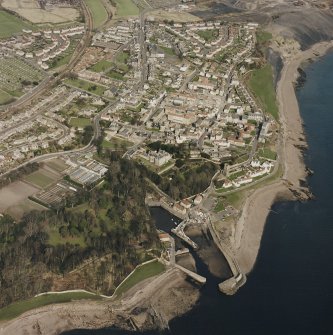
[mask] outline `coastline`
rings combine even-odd
[[[290,189],[296,190],[298,192],[303,192],[307,189],[301,186],[301,182],[306,180],[307,174],[306,167],[304,163],[302,148],[306,148],[306,141],[304,133],[303,124],[295,91],[294,84],[299,75],[297,70],[303,63],[309,59],[317,59],[325,55],[333,46],[333,41],[321,42],[314,45],[309,49],[297,52],[294,56],[284,59],[284,65],[282,69],[280,79],[277,86],[277,98],[279,106],[279,113],[281,125],[281,132],[279,158],[279,162],[283,169],[283,174],[282,178],[252,192],[247,198],[243,206],[242,213],[237,223],[232,243],[235,253],[241,269],[246,274],[252,271],[256,261],[260,247],[260,243],[267,218],[273,204],[277,198],[290,199],[295,199]]]
[[[144,280],[133,287],[120,300],[86,301],[74,301],[69,303],[48,305],[34,310],[29,311],[10,321],[0,323],[0,335],[14,334],[19,335],[56,335],[74,329],[95,329],[111,327],[120,328],[129,331],[157,329],[155,328],[166,329],[170,320],[189,311],[199,299],[199,291],[193,289],[192,285],[185,280],[185,275],[175,268],[172,268],[158,276]]]

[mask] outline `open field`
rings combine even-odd
[[[150,277],[157,275],[161,273],[165,270],[165,266],[161,263],[156,260],[156,261],[145,264],[141,266],[138,266],[131,276],[127,278],[124,282],[119,285],[115,291],[116,296],[120,296],[125,292],[138,283]]]
[[[38,192],[38,188],[34,187],[33,186],[21,181],[17,181],[5,187],[0,189],[0,212],[4,212],[9,207],[17,205],[28,197]]]
[[[56,181],[57,177],[50,172],[42,169],[39,169],[38,171],[31,173],[33,174],[27,175],[24,179],[24,180],[35,186],[40,188],[44,188],[50,185],[54,182]]]
[[[41,9],[39,6],[37,1],[31,0],[15,0],[17,1],[9,0],[3,0],[2,6],[7,9],[15,12],[27,20],[33,23],[47,23],[56,24],[66,22],[75,21],[79,17],[79,13],[77,9],[68,7],[52,6],[46,6],[46,9]]]
[[[70,119],[70,125],[73,127],[83,128],[92,124],[91,120],[87,118],[84,118],[74,117]]]
[[[71,293],[51,294],[44,295],[20,302],[14,303],[4,308],[0,309],[0,321],[9,320],[13,319],[27,311],[44,306],[51,304],[63,303],[68,302],[75,300],[89,299],[94,300],[100,300],[101,298],[100,296],[87,293],[83,292],[69,292]]]
[[[80,79],[68,79],[64,82],[67,84],[83,90],[89,93],[95,94],[96,95],[103,96],[103,94],[106,90],[108,88]]]
[[[189,22],[200,21],[202,20],[198,17],[193,15],[187,12],[182,12],[170,10],[166,10],[161,9],[153,11],[151,11],[149,16],[151,16],[160,21],[167,20],[177,22]]]
[[[25,22],[21,19],[11,14],[6,12],[7,11],[0,10],[0,38],[6,38],[10,37],[14,34],[22,32],[22,29],[31,29],[34,27],[29,23]]]
[[[84,0],[87,5],[89,8],[92,14],[93,20],[93,27],[96,28],[100,27],[102,25],[106,22],[108,18],[108,14],[101,0]]]
[[[116,16],[118,17],[129,16],[138,15],[139,13],[139,8],[134,4],[132,0],[114,0],[114,1],[116,4]]]
[[[248,83],[250,88],[253,93],[257,98],[264,109],[267,113],[272,115],[277,121],[278,117],[278,110],[275,91],[273,83],[273,72],[270,64],[266,64],[265,66],[259,69],[254,70],[251,74]]]

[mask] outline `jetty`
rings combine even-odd
[[[181,266],[177,264],[175,264],[175,267],[183,272],[194,280],[200,284],[205,284],[206,282],[206,278],[196,273]]]

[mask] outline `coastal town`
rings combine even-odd
[[[253,237],[255,248],[244,238],[251,202],[261,198],[266,217],[277,192],[265,196],[266,189],[273,183],[281,190],[301,200],[312,198],[311,192],[297,183],[312,171],[286,169],[283,160],[299,159],[299,151],[305,147],[302,130],[295,126],[295,137],[287,128],[286,115],[280,119],[275,91],[278,78],[268,59],[267,45],[282,47],[288,58],[298,47],[287,38],[276,38],[251,16],[239,20],[217,7],[211,11],[192,0],[112,0],[85,0],[17,1],[18,7],[5,0],[0,5],[0,14],[22,22],[18,29],[0,37],[0,220],[5,228],[21,223],[23,228],[16,230],[32,235],[24,240],[26,250],[32,250],[29,238],[41,239],[41,256],[28,256],[34,270],[28,280],[39,282],[38,276],[43,275],[43,285],[33,285],[23,293],[21,279],[17,283],[18,290],[12,290],[4,279],[4,293],[0,308],[25,299],[55,294],[83,294],[83,299],[98,298],[114,301],[123,297],[142,281],[184,276],[200,286],[207,283],[194,264],[194,252],[215,272],[203,250],[208,249],[226,261],[227,272],[215,276],[221,278],[218,288],[223,294],[234,295],[246,282],[246,276],[255,262],[256,255],[249,263],[244,260],[245,247],[257,254],[261,237]],[[14,247],[5,269],[19,248],[13,236],[0,227],[0,247],[10,244]],[[157,208],[170,218],[166,226],[158,221],[151,212]],[[132,317],[134,330],[139,321]],[[304,5],[294,3],[296,10]]]
[[[236,229],[235,224],[241,208],[231,201],[229,196],[275,175],[278,169],[276,146],[278,127],[277,120],[254,95],[249,84],[251,72],[260,66],[260,59],[255,56],[261,31],[257,23],[231,23],[219,20],[176,22],[156,19],[147,8],[139,15],[119,18],[92,34],[91,40],[70,70],[63,75],[61,71],[70,57],[75,57],[78,46],[83,44],[87,27],[73,23],[61,27],[41,29],[24,29],[10,38],[1,40],[0,49],[2,56],[0,63],[1,89],[5,93],[0,124],[0,170],[3,177],[34,163],[38,167],[20,181],[20,193],[1,204],[1,210],[19,218],[27,209],[60,208],[65,197],[72,196],[81,188],[93,187],[103,181],[103,177],[108,170],[106,162],[96,152],[114,151],[121,152],[124,158],[134,161],[163,178],[179,177],[182,169],[187,173],[197,167],[211,164],[212,171],[206,183],[193,194],[179,190],[175,187],[161,187],[150,180],[151,189],[146,202],[157,204],[177,216],[186,220],[197,212],[207,218],[200,221],[203,228],[207,222],[233,260],[232,245]],[[46,90],[16,109],[16,101],[29,96],[54,77],[53,90]],[[186,13],[195,5],[189,2],[178,4],[170,2],[169,6],[174,10]],[[234,279],[243,274],[235,270]],[[4,195],[11,184],[2,190]]]

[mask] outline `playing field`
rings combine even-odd
[[[132,0],[114,0],[114,1],[116,4],[116,16],[120,17],[123,16],[129,16],[138,15],[139,13],[139,8],[134,4]]]
[[[10,37],[14,34],[22,32],[22,29],[32,29],[32,25],[24,21],[17,17],[2,10],[0,10],[0,38],[6,38]]]
[[[85,0],[85,2],[89,8],[91,12],[93,19],[93,24],[94,28],[97,28],[104,24],[108,18],[108,14],[101,0]]]

